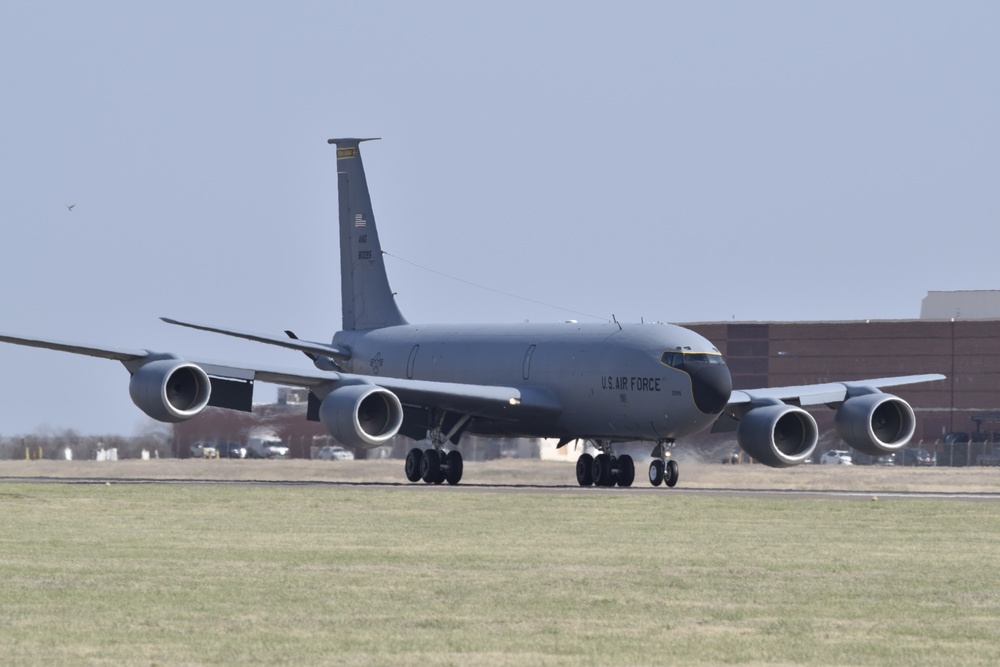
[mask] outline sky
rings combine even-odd
[[[927,291],[998,289],[996,250],[1000,245],[1000,4],[993,2],[519,2],[98,2],[3,2],[0,9],[0,332],[170,352],[221,361],[309,367],[300,353],[162,324],[161,315],[269,333],[292,329],[302,338],[328,341],[340,323],[335,151],[325,140],[339,136],[382,137],[361,147],[390,279],[402,311],[411,322],[705,321],[776,321],[916,318]],[[87,434],[133,434],[150,422],[128,399],[128,373],[116,362],[0,344],[0,436],[71,429]],[[274,389],[259,384],[256,400],[272,400]]]

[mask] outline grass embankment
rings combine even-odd
[[[0,654],[5,664],[339,664],[420,665],[432,664],[557,665],[612,664],[997,664],[1000,658],[1000,580],[995,559],[1000,537],[1000,507],[992,502],[920,500],[893,501],[710,497],[675,494],[458,493],[295,486],[277,487],[6,484],[0,486]]]

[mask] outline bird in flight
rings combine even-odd
[[[67,209],[70,211],[74,210],[75,204],[70,204],[72,205],[67,205]]]

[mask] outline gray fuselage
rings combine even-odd
[[[469,431],[484,434],[623,440],[658,440],[678,438],[704,430],[716,419],[730,397],[732,379],[717,350],[702,336],[678,326],[662,324],[523,324],[505,325],[400,325],[371,330],[337,332],[333,343],[349,348],[353,354],[343,370],[363,375],[443,382],[455,382],[542,390],[560,406],[559,416],[513,421],[475,419]],[[711,358],[712,363],[670,363],[665,354],[686,355],[682,359]]]

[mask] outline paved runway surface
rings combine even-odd
[[[344,481],[326,480],[192,478],[88,477],[18,476],[0,476],[0,483],[42,483],[96,485],[119,484],[136,485],[183,484],[202,485],[211,484],[245,486],[319,486],[339,488],[396,490],[403,492],[442,493],[475,492],[510,493],[613,494],[627,493],[748,497],[787,497],[841,499],[919,499],[986,501],[1000,500],[1000,492],[912,491],[865,491],[837,489],[714,488],[692,486],[669,488],[640,485],[626,489],[587,487],[572,485],[473,483],[454,486],[401,482]]]

